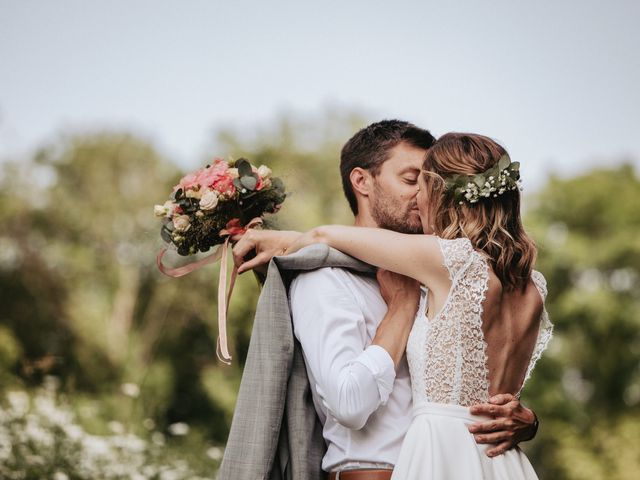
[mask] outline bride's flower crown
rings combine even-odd
[[[445,178],[445,190],[452,193],[455,199],[460,204],[466,202],[473,204],[484,198],[498,197],[506,192],[516,190],[522,190],[522,184],[519,171],[520,166],[520,162],[512,162],[509,156],[505,154],[500,159],[497,164],[484,172],[472,175],[455,175]]]

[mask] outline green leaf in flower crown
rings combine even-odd
[[[445,189],[448,190],[452,189],[458,183],[457,180],[457,176],[458,178],[457,174],[456,176],[446,178],[445,181]]]
[[[515,171],[519,171],[520,167],[520,162],[513,162],[511,165],[510,170]]]
[[[241,190],[243,187],[239,178],[235,178],[233,181],[233,185],[237,188],[235,189]]]
[[[255,188],[257,184],[257,180],[255,177],[251,176],[243,176],[239,179],[243,187],[249,190],[253,191]]]
[[[241,178],[245,176],[248,176],[252,174],[252,169],[251,165],[246,159],[242,158],[241,158],[236,161],[235,165],[238,170],[239,175]]]
[[[500,159],[498,163],[499,170],[501,171],[505,169],[510,165],[511,161],[509,156],[505,154]]]
[[[483,175],[476,175],[473,177],[473,181],[478,187],[483,188],[486,182],[485,183],[485,179]]]

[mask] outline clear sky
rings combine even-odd
[[[223,125],[262,126],[284,110],[314,115],[330,104],[366,110],[373,119],[396,117],[410,120],[439,134],[453,129],[488,134],[502,142],[516,159],[522,161],[525,180],[536,187],[550,172],[573,173],[589,166],[628,158],[640,162],[640,1],[549,0],[449,1],[312,1],[234,0],[185,1],[90,0],[0,0],[0,158],[20,157],[62,132],[109,127],[124,128],[143,133],[184,166],[193,166],[212,142],[212,131]]]

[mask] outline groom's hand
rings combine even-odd
[[[477,415],[493,416],[493,420],[475,423],[469,426],[469,430],[473,435],[478,444],[495,444],[493,448],[487,450],[486,454],[490,457],[502,454],[519,443],[533,438],[537,431],[537,418],[533,411],[521,405],[520,401],[514,396],[510,394],[499,394],[490,398],[488,403],[479,404],[470,407],[470,413]]]

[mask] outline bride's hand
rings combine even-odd
[[[300,232],[290,231],[279,231],[269,230],[249,229],[246,233],[232,237],[233,241],[237,242],[232,250],[235,265],[238,269],[238,273],[242,273],[251,269],[255,269],[268,264],[273,257],[283,255],[297,238],[301,236]],[[251,257],[252,252],[255,256]]]
[[[317,236],[316,229],[313,229],[298,235],[290,245],[288,245],[284,254],[288,255],[296,252],[307,246],[317,243],[321,241]]]

